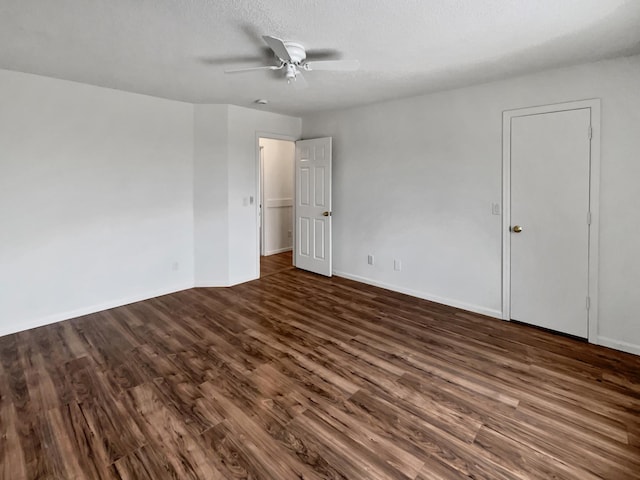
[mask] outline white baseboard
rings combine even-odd
[[[292,247],[285,247],[283,248],[272,250],[265,252],[264,256],[268,256],[285,252],[290,251],[292,251]]]
[[[241,278],[231,279],[228,285],[226,286],[230,287],[238,285],[252,281],[259,279],[260,277],[258,274],[257,276],[245,278]]]
[[[0,336],[11,334],[78,317],[91,314],[110,309],[176,292],[192,288],[194,284],[190,283],[181,284],[149,292],[139,294],[103,303],[74,310],[46,316],[38,319],[32,320],[14,325],[0,327]]]
[[[15,325],[0,327],[0,336],[7,335],[90,314],[161,296],[196,287],[227,287],[232,285],[213,284],[198,282],[197,284],[185,283],[149,292],[139,294],[71,311],[55,314]],[[364,277],[339,271],[333,271],[334,275],[352,280],[419,298],[454,307],[500,319],[502,315],[501,311],[462,302],[389,284]],[[598,336],[596,344],[640,356],[640,345]]]
[[[210,281],[212,282],[204,281],[197,281],[190,287],[188,288],[222,288],[231,286],[227,283],[225,283],[217,281]]]
[[[337,276],[378,287],[434,302],[454,307],[492,317],[502,319],[502,311],[491,309],[485,307],[469,304],[456,300],[442,297],[389,284],[364,277],[334,270],[333,274]]]
[[[637,345],[622,341],[612,339],[604,337],[598,336],[596,344],[618,350],[637,355],[640,355],[640,345]]]

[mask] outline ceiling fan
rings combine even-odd
[[[225,73],[240,73],[259,70],[284,70],[284,76],[288,82],[299,88],[305,88],[307,83],[301,71],[353,71],[358,70],[360,65],[357,60],[333,60],[307,61],[307,53],[304,46],[296,42],[284,41],[275,37],[265,35],[262,38],[275,55],[279,61],[279,65],[264,66],[230,70],[226,70]]]

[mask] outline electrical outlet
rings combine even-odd
[[[492,203],[491,207],[492,215],[500,215],[501,213],[501,205],[498,203]]]
[[[178,271],[179,269],[179,262],[174,262],[172,265],[172,270],[174,271]]]
[[[395,259],[394,262],[394,270],[397,271],[401,271],[401,261],[397,259]]]
[[[367,263],[370,265],[374,265],[374,256],[370,254],[369,254],[367,258]]]
[[[288,230],[288,238],[291,238],[292,236],[292,231],[290,230]]]

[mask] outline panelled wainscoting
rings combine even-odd
[[[325,278],[291,268],[233,288],[193,289],[0,338],[0,454],[2,479],[190,479],[459,479],[640,479],[640,358],[343,279]]]

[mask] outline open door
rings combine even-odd
[[[295,242],[294,251],[296,267],[302,269],[327,276],[332,276],[332,229],[331,206],[331,162],[332,158],[331,145],[331,137],[296,141],[296,160],[295,164],[296,180],[295,207]]]

